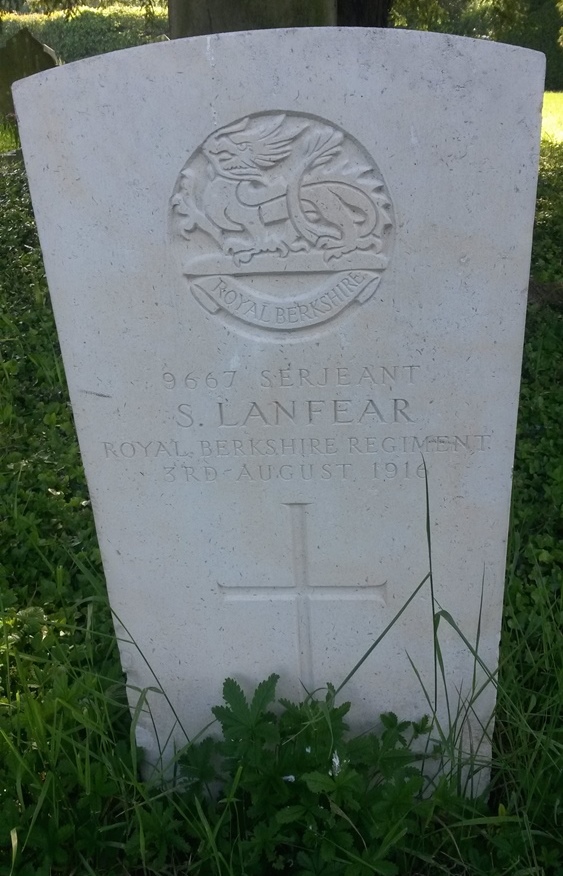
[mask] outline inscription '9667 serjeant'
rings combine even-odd
[[[249,115],[213,132],[187,161],[180,174],[171,201],[171,234],[193,297],[210,313],[219,315],[236,326],[242,322],[261,329],[286,332],[304,329],[329,321],[353,303],[363,304],[373,296],[390,256],[394,224],[392,204],[380,171],[364,147],[333,123],[311,116],[284,111]]]

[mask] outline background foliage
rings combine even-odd
[[[141,7],[119,3],[95,9],[85,6],[77,6],[69,18],[64,11],[56,11],[48,15],[36,12],[24,14],[9,13],[3,16],[0,44],[4,44],[20,27],[27,27],[36,38],[53,49],[62,62],[70,62],[102,53],[131,47],[151,42],[167,32],[167,15],[163,8],[156,9],[148,18]]]

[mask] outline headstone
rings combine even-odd
[[[461,632],[441,620],[439,634],[450,705],[462,748],[486,756],[495,696],[482,665],[494,674],[497,664],[514,441],[538,154],[544,57],[525,49],[441,35],[398,31],[316,29],[226,34],[148,46],[74,64],[17,84],[15,91],[22,141],[67,374],[132,705],[142,689],[161,687],[167,696],[149,692],[137,733],[153,763],[205,727],[229,674],[250,688],[274,671],[281,675],[279,694],[294,697],[343,680],[427,577],[431,542],[435,608],[448,611]],[[415,720],[428,713],[434,694],[433,606],[428,580],[344,689],[354,728],[373,727],[386,709]],[[445,695],[438,678],[438,717],[446,721]]]
[[[43,44],[33,36],[27,28],[22,28],[7,41],[5,46],[0,49],[0,122],[5,117],[14,113],[14,108],[11,91],[12,83],[26,76],[50,69],[58,64],[58,60],[53,50]]]

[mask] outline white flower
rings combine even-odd
[[[332,756],[332,772],[331,770],[333,776],[337,776],[339,774],[341,766],[339,756],[336,750],[335,750]]]
[[[293,775],[288,775],[283,777],[283,780],[289,782],[295,782],[295,776]]]

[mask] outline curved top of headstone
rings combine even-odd
[[[312,58],[323,46],[339,44],[345,52],[347,46],[355,46],[354,56],[348,57],[349,65],[355,69],[366,51],[371,58],[372,52],[408,53],[414,51],[418,60],[434,57],[440,52],[463,61],[464,57],[471,56],[481,64],[493,63],[493,57],[501,64],[501,59],[518,53],[522,57],[536,58],[535,64],[545,68],[545,56],[539,51],[484,39],[425,31],[413,31],[397,28],[343,27],[302,27],[224,32],[149,43],[144,45],[94,56],[59,66],[55,75],[64,77],[76,75],[77,68],[120,67],[137,64],[142,65],[166,52],[170,56],[185,56],[187,47],[195,63],[199,59],[218,75],[214,53],[218,44],[225,48],[229,43],[243,48],[246,53],[256,51],[255,61],[273,61],[274,57],[266,51],[268,46],[282,48],[287,53],[288,69],[291,46],[302,45],[308,48]],[[46,45],[45,50],[56,56]],[[416,62],[406,65],[410,67],[416,66]]]

